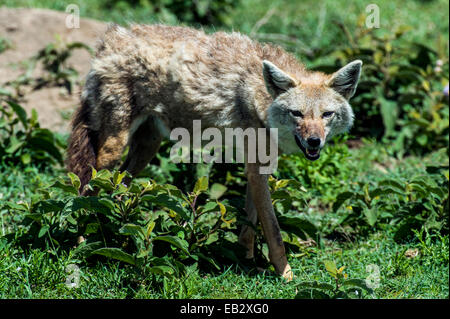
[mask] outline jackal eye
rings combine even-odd
[[[324,112],[322,115],[323,118],[327,118],[331,117],[334,113],[333,111],[328,111],[330,112]]]
[[[290,113],[295,117],[301,117],[302,119],[303,115],[300,111],[294,110],[290,110]]]

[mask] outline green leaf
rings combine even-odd
[[[27,119],[27,115],[25,110],[18,104],[12,101],[7,101],[7,102],[11,107],[16,114],[23,125],[26,129],[28,126]]]
[[[135,260],[133,256],[125,252],[118,248],[102,248],[95,250],[91,253],[94,254],[101,255],[131,264],[131,265],[135,265]]]
[[[95,54],[94,50],[89,46],[86,44],[82,42],[79,42],[75,41],[68,44],[67,45],[67,50],[80,49],[84,49],[88,51],[91,55]]]
[[[113,182],[116,186],[121,183],[124,177],[126,176],[127,172],[128,171],[124,171],[121,173],[118,171],[116,171],[113,176]]]
[[[363,294],[363,289],[362,289],[358,287],[350,287],[352,288],[348,288],[344,291],[346,292],[342,291],[339,293],[345,293],[345,297],[341,298],[344,299],[361,299]],[[337,298],[339,298],[338,295]]]
[[[166,236],[158,236],[153,238],[152,240],[155,241],[163,241],[167,242],[176,247],[180,249],[184,252],[189,255],[188,246],[189,246],[187,242],[186,241],[181,239],[178,237],[168,235]]]
[[[142,239],[145,238],[145,230],[140,226],[133,224],[130,223],[126,224],[119,229],[119,233],[123,235],[129,235],[136,236]]]
[[[7,202],[6,205],[7,206],[14,210],[24,211],[28,211],[27,206],[25,203],[18,204],[13,202]]]
[[[377,184],[380,186],[389,186],[396,189],[401,192],[404,192],[405,190],[405,185],[395,180],[389,179],[381,181]]]
[[[369,209],[364,209],[364,214],[366,217],[368,224],[373,227],[375,224],[378,218],[378,213],[376,208],[374,207],[373,207]]]
[[[103,244],[100,240],[95,242],[89,243],[87,241],[83,241],[74,251],[73,249],[73,256],[77,258],[78,257],[89,257],[92,253],[94,251],[100,248]]]
[[[40,238],[44,236],[47,232],[49,230],[49,226],[47,225],[43,225],[45,226],[42,226],[38,234],[38,238]]]
[[[194,192],[195,194],[199,194],[208,190],[208,178],[207,176],[203,176],[198,179],[194,187],[193,193]]]
[[[37,123],[38,125],[38,116],[37,111],[33,108],[31,112],[31,114],[30,123],[33,125],[31,126],[36,126]]]
[[[34,220],[32,221],[40,222],[43,218],[42,214],[35,213],[33,214],[26,214],[25,217]]]
[[[29,153],[26,153],[21,155],[21,160],[24,165],[28,165],[31,161],[31,157]]]
[[[111,212],[109,208],[104,206],[102,202],[96,197],[75,197],[70,200],[66,205],[64,209],[64,211],[70,214],[71,213],[76,211],[80,209],[85,209],[91,212],[98,212],[107,215]]]
[[[278,217],[278,221],[282,230],[284,231],[292,233],[298,236],[303,239],[307,239],[308,236],[314,239],[317,237],[318,232],[316,226],[309,221],[305,219],[299,217],[295,217],[283,215]]]
[[[146,238],[149,238],[156,224],[154,221],[150,221],[147,225],[146,230]]]
[[[79,177],[75,174],[71,172],[70,172],[66,175],[68,175],[71,181],[72,186],[78,191],[80,187],[81,183]]]
[[[442,170],[447,171],[449,170],[449,166],[447,165],[443,165],[441,166],[427,166],[426,168],[426,172],[429,174],[439,174]]]
[[[343,203],[348,199],[352,198],[354,195],[354,193],[349,191],[345,191],[347,192],[343,192],[338,195],[334,204],[333,205],[333,211],[336,212]]]
[[[168,266],[161,265],[159,266],[154,266],[149,268],[148,271],[152,273],[164,276],[171,276],[175,273],[174,269]]]
[[[220,267],[213,258],[207,256],[200,252],[196,252],[195,255],[204,260],[208,262],[212,265],[218,270],[222,269]]]
[[[35,129],[32,133],[32,137],[28,140],[28,144],[27,146],[34,150],[39,151],[44,151],[59,162],[59,163],[63,163],[62,155],[59,148],[57,146],[56,141],[54,138],[53,133],[46,129]]]
[[[91,171],[92,169],[91,176],[91,180],[95,178],[96,178],[97,174],[97,170],[93,167],[91,165]]]
[[[338,270],[336,265],[334,261],[326,260],[325,259],[324,264],[326,269],[329,273],[331,275],[335,278],[336,278]]]
[[[110,180],[111,179],[99,178],[98,175],[95,179],[91,179],[89,183],[92,187],[97,187],[106,191],[109,192],[114,190],[114,186]]]
[[[448,188],[444,187],[430,187],[429,190],[432,193],[436,195],[437,195],[438,198],[443,199],[448,193]]]
[[[199,207],[199,211],[203,212],[203,213],[215,211],[218,211],[218,203],[214,201],[209,201],[204,205]]]
[[[10,139],[8,148],[5,149],[5,152],[9,154],[13,154],[14,153],[20,148],[24,145],[24,141],[19,141],[15,135],[12,135]]]
[[[424,197],[427,197],[429,195],[429,191],[426,190],[421,186],[419,184],[411,183],[410,185],[411,189],[415,190],[416,192],[420,194]]]
[[[210,198],[215,200],[218,199],[226,192],[227,188],[227,187],[223,185],[218,183],[214,183],[211,187],[209,192],[210,196]]]
[[[428,141],[428,136],[425,134],[421,134],[414,139],[417,141],[419,145],[423,146],[427,145]]]
[[[383,187],[385,188],[377,188],[373,190],[369,193],[372,199],[378,196],[384,195],[391,196],[389,195],[394,195],[405,196],[404,190],[401,192],[398,191],[397,188],[387,187]]]
[[[84,234],[89,234],[96,233],[100,227],[100,224],[98,223],[91,223],[87,224]]]
[[[78,195],[78,191],[74,186],[70,185],[68,185],[60,181],[56,181],[51,187],[52,188],[57,188],[61,189],[66,192],[69,193],[70,193],[76,196]]]
[[[179,215],[185,220],[189,220],[189,216],[187,215],[186,211],[182,205],[175,199],[165,194],[155,195],[157,196],[147,194],[141,197],[141,201],[149,201],[155,205],[167,208],[173,211]]]
[[[11,97],[12,95],[12,93],[6,89],[1,87],[0,88],[0,95],[3,95]]]
[[[373,290],[369,287],[367,285],[364,279],[348,279],[343,282],[342,285],[347,287],[349,286],[353,286],[358,287],[362,289],[367,291],[369,293],[373,293]]]
[[[97,199],[99,200],[97,201],[105,207],[111,210],[112,212],[115,208],[115,205],[113,201],[109,199],[105,198],[104,198]]]
[[[49,199],[47,200],[42,200],[36,203],[33,208],[32,212],[35,213],[39,213],[43,214],[53,212],[58,212],[63,210],[65,206],[65,202],[63,201]]]

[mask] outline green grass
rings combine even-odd
[[[130,267],[114,262],[98,262],[91,265],[84,264],[64,253],[55,254],[35,249],[25,254],[16,248],[5,246],[1,247],[0,252],[2,259],[0,263],[0,298],[191,298],[195,299],[202,298],[293,298],[303,281],[316,281],[334,284],[333,278],[329,276],[323,264],[323,260],[335,260],[337,265],[346,267],[344,271],[351,278],[365,279],[370,275],[366,267],[373,264],[380,268],[380,286],[374,290],[374,295],[362,295],[363,298],[449,298],[448,237],[434,241],[428,246],[422,246],[417,243],[398,244],[382,233],[376,233],[366,240],[353,243],[328,243],[325,249],[311,248],[305,256],[289,259],[295,275],[294,281],[287,283],[270,273],[248,274],[231,264],[221,274],[204,273],[192,268],[182,280],[177,278],[160,280],[153,278],[142,278]],[[70,264],[78,264],[80,271],[79,288],[69,288],[65,283],[67,277],[66,268]],[[404,254],[408,248],[419,248],[419,256],[409,259]]]

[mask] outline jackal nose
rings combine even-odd
[[[317,147],[319,146],[321,142],[320,138],[316,137],[309,137],[307,140],[308,145],[312,147]]]

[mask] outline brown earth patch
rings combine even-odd
[[[81,18],[80,23],[80,28],[66,28],[67,13],[43,9],[11,8],[0,7],[0,37],[8,39],[12,43],[12,47],[0,54],[0,86],[4,86],[6,82],[14,80],[25,71],[24,66],[20,63],[35,55],[41,49],[50,43],[55,42],[58,36],[64,43],[77,42],[82,42],[94,48],[97,39],[106,29],[107,23]],[[80,86],[76,86],[72,94],[68,94],[66,88],[56,87],[45,87],[35,90],[30,87],[25,87],[24,95],[20,103],[29,113],[33,107],[37,110],[41,126],[60,132],[68,132],[68,117],[78,105],[79,99]],[[90,54],[85,50],[77,48],[67,62],[80,74],[79,79],[83,80],[90,67]],[[37,78],[43,72],[39,64],[32,76]]]

